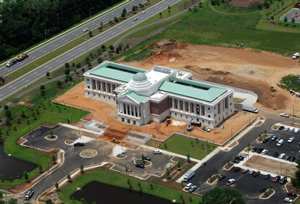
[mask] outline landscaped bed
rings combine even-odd
[[[207,142],[201,141],[199,139],[195,139],[179,135],[176,134],[171,137],[165,142],[159,146],[159,148],[176,153],[187,156],[188,155],[192,158],[198,159],[202,159],[217,147],[218,145]]]

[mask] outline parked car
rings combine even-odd
[[[295,128],[294,127],[290,127],[289,132],[292,133],[293,133]]]
[[[242,173],[246,174],[246,173],[250,171],[248,170],[250,169],[246,168],[242,170]]]
[[[223,180],[225,177],[225,175],[219,175],[218,178],[219,181]]]
[[[28,200],[26,201],[30,200],[34,193],[35,192],[31,189],[27,191],[24,196],[24,200]]]
[[[279,155],[279,158],[282,159],[287,155],[284,153],[283,153]]]
[[[77,142],[73,144],[74,147],[85,146],[85,144],[81,142]]]
[[[280,179],[279,183],[283,185],[287,182],[287,177],[282,177],[284,178]]]
[[[291,203],[293,202],[293,199],[286,197],[285,199],[284,197],[284,202]]]
[[[289,192],[287,192],[287,196],[297,197],[297,194],[291,191]]]
[[[146,157],[145,155],[144,160],[151,161],[151,158],[147,156]]]
[[[235,179],[229,179],[227,183],[225,184],[228,186],[232,185],[235,181]]]
[[[201,165],[201,167],[203,167],[208,163],[205,162],[204,161]]]
[[[21,53],[23,54],[19,54],[16,58],[15,60],[17,61],[21,61],[27,58],[28,58],[28,54],[26,53]]]
[[[261,188],[259,192],[262,193],[266,191],[266,188]]]
[[[197,188],[197,187],[198,186],[194,185],[190,187],[188,191],[191,193],[195,191]]]
[[[290,159],[291,162],[294,162],[296,158],[295,156],[292,156]]]
[[[261,154],[265,155],[269,152],[267,151],[269,150],[265,149],[261,152]]]
[[[241,170],[241,168],[239,167],[235,167],[234,171],[237,172]]]
[[[10,67],[16,63],[17,63],[17,60],[14,59],[14,60],[7,62],[6,67]]]
[[[295,128],[294,130],[294,134],[298,134],[299,132],[299,128]]]
[[[86,28],[83,29],[83,32],[86,32],[90,30],[86,27]]]
[[[265,138],[263,141],[264,144],[268,142],[270,140]]]
[[[283,159],[288,161],[291,157],[292,156],[287,155],[284,157],[285,158]]]
[[[160,150],[154,150],[153,153],[154,155],[158,154],[162,154],[162,151]]]
[[[252,177],[258,177],[256,176],[260,175],[260,171],[254,171],[252,175],[254,176]]]
[[[259,148],[255,147],[252,149],[252,152],[256,152],[258,149]]]
[[[273,182],[278,182],[280,180],[280,176],[278,174],[275,178],[274,176]]]
[[[285,127],[284,130],[285,131],[287,132],[289,129],[289,127]]]
[[[257,151],[257,153],[261,153],[264,149],[265,148],[259,148]]]
[[[212,130],[209,128],[204,126],[202,129],[207,132],[210,132]]]
[[[287,142],[290,143],[292,143],[295,139],[295,137],[290,137]]]
[[[281,126],[277,129],[281,130],[284,129],[284,126]]]
[[[280,139],[277,144],[278,147],[282,146],[284,144],[284,140],[282,139]]]
[[[135,166],[139,168],[144,168],[145,167],[143,163],[136,163]]]
[[[275,136],[274,134],[271,139],[273,141],[275,141],[277,138],[276,134]]]
[[[240,160],[236,159],[233,159],[232,162],[237,164],[241,161]]]
[[[189,189],[193,184],[192,183],[188,183],[185,187],[184,189],[186,190],[190,190]]]
[[[278,152],[274,152],[273,157],[278,157]]]
[[[265,175],[264,179],[267,180],[272,176],[270,174],[266,174],[268,175]]]
[[[284,117],[289,118],[289,115],[285,113],[280,113],[280,116]]]

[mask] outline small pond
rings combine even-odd
[[[89,203],[95,202],[98,204],[153,204],[168,204],[173,203],[169,200],[161,198],[148,194],[135,191],[129,191],[128,189],[114,186],[94,181],[84,186],[80,191],[78,191],[72,195],[76,200],[80,200],[83,198]]]
[[[5,180],[6,179],[13,178],[11,179],[16,179],[18,175],[19,174],[23,174],[24,171],[30,172],[31,171],[36,168],[37,168],[37,165],[33,163],[29,162],[10,156],[6,155],[4,151],[4,144],[0,145],[0,175],[4,175]]]

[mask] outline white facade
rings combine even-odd
[[[201,83],[191,80],[192,74],[187,72],[161,67],[155,67],[146,71],[106,61],[97,67],[84,73],[85,83],[85,96],[96,99],[107,101],[116,104],[118,116],[118,120],[127,123],[140,126],[148,123],[152,121],[157,122],[161,122],[170,116],[184,120],[189,121],[193,118],[193,122],[200,123],[205,126],[214,127],[218,125],[233,114],[234,110],[233,99],[233,90]]]

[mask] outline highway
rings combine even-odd
[[[50,61],[37,68],[33,71],[19,78],[4,86],[0,90],[0,102],[16,92],[26,87],[32,83],[45,76],[46,73],[54,70],[64,65],[66,62],[71,61],[81,55],[103,44],[113,38],[124,32],[155,15],[171,6],[179,2],[181,0],[165,0],[149,8],[143,13],[141,13],[133,17],[128,19],[97,36],[94,37],[82,44],[57,57]],[[138,20],[132,20],[136,18]],[[138,2],[137,0],[133,2]]]
[[[147,1],[145,0],[133,0],[99,17],[63,35],[55,39],[28,53],[29,57],[23,61],[19,62],[8,68],[6,68],[5,64],[4,66],[0,68],[0,76],[5,76],[22,67],[30,63],[60,47],[74,40],[84,34],[83,29],[87,27],[90,31],[97,28],[101,25],[101,21],[104,24],[115,18],[116,16],[120,16],[125,7],[127,11],[131,10],[134,5],[139,5],[140,3],[144,3]],[[45,30],[46,34],[47,36],[47,32]]]

